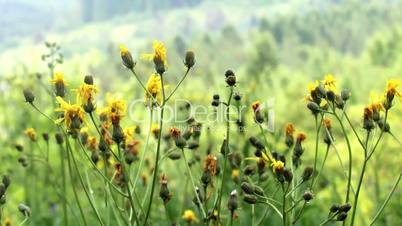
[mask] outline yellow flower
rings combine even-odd
[[[315,91],[320,84],[318,80],[317,80],[313,83],[309,83],[308,86],[308,90],[309,94],[310,94]]]
[[[385,111],[385,107],[384,109],[383,105],[384,100],[383,96],[379,95],[378,93],[372,92],[370,94],[371,103],[368,107],[374,112],[381,111]]]
[[[36,131],[32,128],[28,128],[24,131],[25,135],[27,135],[31,140],[32,141],[36,141],[37,136]]]
[[[336,89],[336,80],[332,74],[327,74],[322,82],[323,82],[324,86],[324,88],[328,90],[335,91]]]
[[[284,168],[284,163],[282,161],[278,160],[273,160],[271,164],[273,171],[274,172],[279,172],[283,170]]]
[[[97,148],[97,138],[94,136],[89,136],[88,139],[87,144],[88,148],[92,151],[95,151]]]
[[[12,225],[12,221],[11,218],[7,217],[6,217],[4,221],[4,225],[7,226],[11,226]]]
[[[63,74],[60,72],[55,72],[53,76],[54,76],[52,80],[49,81],[53,84],[64,84],[62,85],[67,86],[69,85],[65,82]]]
[[[185,210],[183,215],[182,218],[186,221],[190,223],[193,222],[197,222],[195,223],[199,222],[199,221],[195,214],[192,210]]]
[[[155,98],[156,98],[158,102],[161,102],[162,96],[161,91],[162,93],[162,86],[161,79],[160,75],[154,73],[154,74],[151,75],[147,83],[147,89],[150,94]],[[147,98],[149,98],[148,93],[147,94]]]
[[[287,123],[285,129],[285,131],[286,135],[290,135],[292,136],[295,131],[295,128],[293,124],[291,123]]]
[[[124,100],[122,100],[115,98],[110,98],[108,101],[108,116],[111,121],[115,124],[119,123],[121,119],[125,116],[126,110],[126,104]]]
[[[155,62],[162,62],[166,67],[167,63],[167,58],[166,49],[163,43],[157,40],[156,39],[153,43],[154,54],[142,54],[142,58],[148,60],[152,60]]]
[[[95,94],[100,90],[94,85],[83,83],[82,83],[79,88],[75,90],[77,93],[77,102],[83,105],[93,104]]]
[[[72,130],[79,129],[81,125],[84,121],[85,112],[84,111],[79,105],[75,104],[70,104],[63,100],[64,99],[58,96],[56,99],[60,105],[61,106],[54,111],[61,112],[63,112],[63,117],[57,120],[56,121],[57,124],[64,122],[65,125],[68,130]]]
[[[397,96],[401,98],[402,98],[402,94],[401,91],[398,90],[400,85],[400,81],[395,79],[392,79],[387,81],[386,95],[390,97],[391,96]]]
[[[154,133],[155,138],[156,137],[159,135],[160,129],[159,125],[157,123],[153,123],[151,127],[151,131],[153,135]]]
[[[233,180],[237,180],[238,179],[240,175],[240,171],[237,169],[233,169],[231,175],[231,176]]]
[[[129,127],[125,127],[123,130],[124,138],[126,143],[128,143],[134,139],[134,135],[136,127],[137,126],[133,126]]]
[[[120,54],[122,59],[123,65],[127,67],[129,69],[133,69],[135,65],[135,62],[134,62],[131,54],[127,48],[122,44],[119,46],[120,50]]]

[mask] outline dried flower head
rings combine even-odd
[[[171,136],[177,138],[181,136],[181,131],[177,128],[173,127],[169,129],[169,132]]]
[[[260,105],[261,105],[260,101],[256,101],[252,103],[252,106],[251,106],[254,112],[258,111],[260,109]]]
[[[209,171],[212,176],[216,175],[217,171],[217,158],[211,154],[208,154],[204,162],[204,171]]]
[[[303,132],[299,132],[296,137],[296,139],[299,143],[300,142],[304,141],[307,137],[305,133]]]

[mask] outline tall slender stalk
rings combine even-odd
[[[217,212],[218,211],[217,215],[217,219],[220,220],[221,208],[221,204],[223,192],[224,184],[225,184],[226,174],[227,162],[228,156],[230,152],[229,148],[230,122],[230,118],[229,120],[230,112],[230,106],[233,94],[233,87],[230,87],[230,92],[227,103],[226,110],[226,144],[224,156],[224,162],[222,175],[222,179],[220,188],[218,196]]]

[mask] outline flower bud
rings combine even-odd
[[[254,192],[254,187],[250,184],[248,182],[244,182],[241,184],[241,188],[244,193],[249,194],[253,194]]]
[[[234,86],[236,83],[236,78],[234,72],[231,70],[227,70],[225,73],[226,81],[225,79],[226,83],[230,86]]]
[[[204,185],[205,187],[208,186],[208,185],[211,181],[212,180],[210,171],[208,170],[204,170],[204,171],[201,177],[201,181]]]
[[[351,209],[351,205],[349,203],[345,203],[347,204],[344,204],[339,207],[339,211],[346,212],[347,212]]]
[[[377,123],[380,129],[384,132],[390,132],[390,127],[389,123],[384,121],[384,119],[382,119],[377,122]]]
[[[339,205],[335,204],[333,204],[330,208],[330,212],[333,213],[338,212],[340,207]]]
[[[134,62],[131,54],[129,50],[123,45],[121,45],[120,48],[120,53],[123,65],[127,68],[131,70],[134,68],[135,64],[135,62]]]
[[[234,95],[234,100],[239,101],[241,100],[241,96],[240,93],[236,92]]]
[[[341,96],[342,100],[346,102],[350,97],[351,95],[350,91],[346,89],[345,89],[341,91]]]
[[[247,165],[244,169],[244,175],[248,175],[247,176],[254,174],[256,171],[256,166],[254,165]]]
[[[320,108],[317,103],[313,102],[310,101],[307,105],[307,106],[314,115],[316,115],[320,112]]]
[[[30,216],[31,214],[31,209],[27,206],[26,205],[21,203],[21,204],[18,205],[18,210],[26,217]]]
[[[193,51],[187,51],[185,57],[184,65],[185,63],[185,65],[188,69],[194,66],[195,62],[195,55]]]
[[[45,142],[48,142],[49,140],[49,134],[47,133],[43,133],[42,136]]]
[[[251,136],[249,139],[250,143],[256,148],[260,150],[263,150],[265,147],[261,141],[256,137],[255,136]]]
[[[30,89],[27,88],[23,90],[23,94],[25,98],[25,101],[28,103],[32,104],[35,99],[35,95],[33,93]]]
[[[303,199],[307,202],[313,199],[313,194],[309,191],[305,191],[302,197],[303,197]]]
[[[23,145],[19,144],[15,144],[15,147],[17,151],[22,152],[23,152],[24,148]]]
[[[332,90],[328,90],[326,93],[327,98],[330,102],[334,102],[335,100],[335,94]]]
[[[256,196],[251,194],[244,194],[243,200],[247,203],[252,204],[258,203],[257,202],[258,200]]]
[[[94,77],[90,75],[86,75],[84,78],[84,83],[85,83],[89,85],[93,85],[94,83],[93,78]]]
[[[293,178],[293,174],[289,169],[285,169],[283,172],[283,176],[284,176],[286,182],[291,182]]]
[[[314,172],[313,173],[314,169],[312,167],[308,166],[304,169],[302,176],[303,181],[308,181],[310,179]]]
[[[124,134],[122,129],[120,125],[118,124],[113,124],[113,128],[112,135],[113,140],[118,144],[120,144],[124,139]]]
[[[237,192],[238,191],[234,190],[230,193],[230,196],[228,200],[228,208],[232,213],[238,208],[237,197]]]
[[[339,221],[344,221],[347,217],[347,213],[346,212],[342,212],[338,214],[336,220]]]
[[[11,182],[10,177],[8,175],[4,175],[2,179],[2,182],[6,190],[8,188]]]
[[[188,143],[188,147],[186,148],[191,149],[196,149],[200,146],[199,145],[198,141],[192,141]]]
[[[173,151],[168,155],[168,159],[169,158],[173,160],[177,160],[181,158],[181,152],[179,151]]]
[[[64,141],[63,136],[62,134],[58,133],[55,134],[56,143],[60,145],[63,144]]]

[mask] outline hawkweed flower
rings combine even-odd
[[[254,113],[254,118],[256,122],[261,124],[262,123],[264,122],[264,118],[262,113],[261,110],[261,105],[260,101],[256,101],[252,104],[252,108]]]
[[[13,222],[11,219],[12,218],[6,217],[4,221],[4,225],[7,226],[12,226]]]
[[[177,147],[181,149],[182,149],[186,146],[187,142],[186,141],[181,135],[181,131],[177,128],[171,127],[173,128],[170,128],[169,132],[170,134],[173,138]]]
[[[60,97],[64,97],[66,92],[66,87],[69,85],[65,82],[63,74],[60,72],[55,72],[52,80],[49,81],[53,84],[54,84],[55,90],[55,95]]]
[[[385,111],[385,109],[383,105],[384,101],[384,98],[380,95],[376,93],[372,92],[373,93],[370,93],[371,104],[367,107],[372,111],[373,115],[373,119],[375,122],[379,122],[377,121],[380,120],[380,113],[381,111]]]
[[[35,95],[33,93],[31,89],[26,88],[23,90],[23,94],[26,102],[32,104],[35,99]]]
[[[148,60],[152,60],[154,63],[156,72],[161,75],[165,72],[165,68],[167,67],[167,58],[166,49],[163,43],[157,40],[156,39],[153,43],[153,45],[154,53],[150,54],[142,54],[142,58]]]
[[[35,130],[36,129],[31,128],[27,128],[24,132],[25,135],[32,141],[36,141],[37,139],[37,134]]]
[[[325,89],[328,90],[332,90],[332,91],[336,90],[336,82],[337,82],[333,75],[331,74],[327,74],[322,82],[324,86]]]
[[[286,168],[283,166],[285,166],[284,162],[283,162],[279,160],[274,160],[274,158],[271,164],[273,172],[279,173],[284,172],[282,171]]]
[[[84,110],[80,106],[76,104],[72,104],[72,105],[63,100],[64,99],[57,95],[56,99],[60,105],[61,106],[54,111],[58,112],[62,112],[63,116],[55,121],[57,122],[55,123],[59,124],[63,122],[68,130],[71,131],[75,131],[79,129],[84,121],[85,114]]]
[[[293,164],[294,164],[296,168],[301,164],[301,159],[300,159],[303,153],[304,153],[304,149],[302,145],[303,141],[307,138],[306,134],[304,132],[300,132],[299,134],[298,132],[296,139],[296,143],[293,150],[293,156],[292,154]]]
[[[191,210],[185,210],[183,215],[182,218],[183,219],[188,223],[190,224],[193,223],[198,223],[199,221],[199,220],[196,216],[194,212]]]
[[[285,143],[288,147],[289,148],[293,146],[294,142],[294,135],[295,129],[293,124],[291,123],[287,123],[285,129]]]
[[[155,73],[151,75],[147,83],[146,87],[148,92],[146,94],[146,98],[148,99],[152,98],[156,98],[159,104],[162,100],[162,86],[161,77],[157,74]],[[153,97],[149,97],[149,94],[153,95],[151,96]]]
[[[160,177],[160,182],[161,186],[160,189],[159,196],[163,201],[165,205],[171,200],[172,195],[168,188],[168,180],[166,175],[164,174],[163,173]]]
[[[126,47],[125,45],[121,44],[120,46],[119,44],[121,59],[122,57],[122,62],[125,67],[131,70],[133,69],[136,63],[133,60],[132,56],[130,52]]]
[[[189,69],[193,67],[195,63],[195,55],[193,51],[187,51],[185,57],[184,62],[185,66]]]
[[[394,98],[395,96],[401,98],[402,100],[402,93],[400,90],[399,92],[400,82],[399,80],[392,79],[387,81],[387,86],[385,92],[385,97],[384,106],[387,110],[391,108],[393,103]]]
[[[89,134],[88,136],[88,131],[89,131],[88,127],[84,127],[80,129],[80,138],[81,142],[84,146],[87,145]]]
[[[77,102],[81,104],[81,105],[85,111],[85,112],[90,113],[94,111],[95,110],[94,97],[95,95],[99,90],[95,85],[91,84],[84,83],[80,85],[80,87],[76,90],[75,90],[77,93]]]
[[[325,118],[323,121],[323,125],[325,129],[323,132],[324,136],[324,142],[328,145],[330,145],[334,139],[333,135],[332,134],[332,123],[330,119],[329,118]]]
[[[232,180],[236,183],[239,183],[240,175],[240,170],[238,169],[232,169],[231,176]]]
[[[88,136],[86,146],[87,144],[88,149],[92,151],[96,151],[97,149],[97,138],[94,136]]]
[[[107,114],[109,119],[112,123],[113,124],[119,124],[122,119],[124,118],[126,111],[126,102],[123,100],[122,100],[115,98],[110,98],[108,101],[108,107]]]
[[[154,123],[153,123],[151,127],[151,132],[157,140],[158,137],[160,132],[160,128],[158,124]]]
[[[367,107],[365,109],[364,107],[363,120],[363,128],[368,131],[370,131],[375,128],[373,117],[373,112],[371,108]]]

